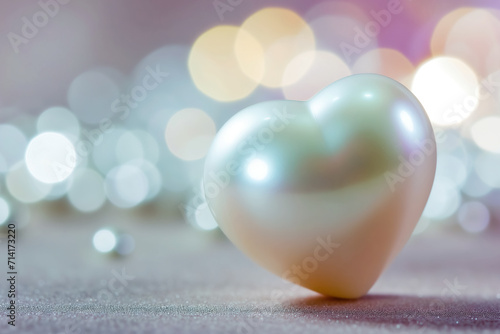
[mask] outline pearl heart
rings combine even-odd
[[[204,179],[204,187],[208,205],[220,227],[229,239],[252,259],[275,274],[302,286],[326,295],[343,298],[356,298],[365,294],[408,240],[426,204],[434,178],[436,162],[435,140],[431,125],[422,106],[408,89],[390,78],[373,74],[360,74],[344,78],[328,86],[309,101],[273,101],[256,104],[239,112],[222,127],[215,139],[206,160]]]

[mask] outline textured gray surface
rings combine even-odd
[[[116,217],[136,238],[136,250],[132,256],[122,259],[101,256],[92,250],[90,240],[98,222],[63,225],[54,222],[33,224],[22,233],[18,244],[19,290],[17,327],[7,326],[6,316],[1,316],[0,333],[263,333],[355,333],[410,332],[423,333],[480,331],[487,333],[500,331],[500,249],[497,238],[434,234],[414,237],[396,260],[381,277],[368,296],[356,301],[329,299],[283,282],[252,263],[219,235],[199,233],[184,225],[174,224],[168,226],[156,224],[128,225],[135,217]],[[1,308],[5,310],[5,284],[2,278]]]

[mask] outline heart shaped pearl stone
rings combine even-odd
[[[287,280],[326,295],[343,298],[357,298],[367,293],[383,271],[398,253],[409,238],[426,204],[433,182],[436,164],[436,146],[433,131],[425,111],[417,99],[406,87],[387,77],[374,74],[360,74],[344,78],[328,86],[309,101],[273,101],[256,104],[241,111],[231,118],[218,133],[207,156],[203,181],[207,202],[222,231],[238,248],[263,267]]]

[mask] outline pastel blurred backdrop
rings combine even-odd
[[[130,254],[134,248],[134,233],[150,223],[155,225],[189,223],[193,234],[219,235],[217,225],[204,202],[200,183],[205,155],[217,131],[227,119],[246,106],[271,99],[308,99],[326,85],[347,75],[367,72],[384,74],[401,82],[413,91],[423,104],[439,136],[436,180],[428,203],[414,236],[437,233],[461,234],[479,237],[500,232],[500,3],[496,1],[371,0],[341,1],[253,1],[233,0],[159,1],[91,1],[8,1],[0,4],[0,147],[0,224],[16,221],[19,228],[27,231],[41,222],[59,221],[58,229],[63,230],[76,223],[91,226],[93,239],[88,238],[88,245],[104,253]],[[121,223],[128,216],[131,224]]]

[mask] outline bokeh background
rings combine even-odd
[[[449,233],[468,235],[474,238],[499,232],[500,214],[500,4],[496,1],[409,1],[297,1],[198,0],[188,1],[13,1],[0,3],[0,134],[0,225],[13,221],[26,231],[43,221],[59,221],[58,230],[73,224],[85,224],[96,233],[87,245],[105,253],[114,251],[126,256],[134,250],[134,234],[150,221],[157,225],[188,223],[192,233],[218,235],[217,226],[204,203],[200,185],[204,159],[211,141],[226,120],[246,106],[270,99],[308,99],[329,83],[351,74],[368,72],[384,74],[403,83],[419,97],[440,136],[436,179],[429,201],[415,234]],[[122,227],[119,217],[129,216],[135,223]]]
[[[197,0],[183,1],[161,0],[20,0],[0,2],[0,246],[0,258],[4,259],[6,234],[8,224],[16,223],[17,327],[7,325],[7,280],[0,279],[1,332],[32,333],[260,333],[403,332],[429,333],[481,331],[492,334],[500,328],[500,277],[498,237],[500,227],[500,1],[496,0],[318,0]],[[215,134],[230,117],[246,106],[273,99],[308,99],[328,84],[347,75],[366,72],[380,73],[396,79],[412,90],[425,107],[438,138],[438,164],[434,187],[427,206],[412,238],[391,266],[387,268],[366,297],[353,301],[328,299],[284,281],[252,263],[223,237],[205,203],[200,185],[205,155]]]

